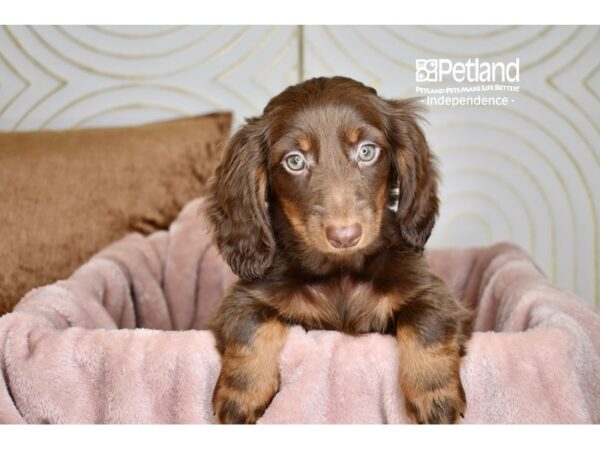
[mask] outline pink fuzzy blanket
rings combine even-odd
[[[205,233],[198,212],[201,199],[189,203],[168,231],[158,232],[146,238],[134,233],[100,252],[68,279],[30,292],[13,311],[0,319],[0,423],[212,423],[211,395],[219,370],[219,360],[211,333],[201,330],[226,287],[234,278]],[[430,251],[431,266],[465,303],[478,307],[476,326],[461,372],[468,402],[465,423],[600,423],[600,316],[576,297],[551,285],[527,255],[516,247],[504,244],[480,249]],[[280,361],[282,387],[260,421],[264,423],[404,423],[403,400],[397,389],[397,358],[394,338],[375,334],[353,337],[330,331],[306,331],[296,326],[290,333]]]

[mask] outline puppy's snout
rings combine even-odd
[[[336,248],[347,248],[355,246],[359,242],[362,235],[362,225],[355,223],[349,226],[327,226],[325,229],[326,236],[331,245]]]

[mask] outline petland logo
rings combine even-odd
[[[416,59],[416,82],[440,82],[445,81],[481,83],[516,83],[520,82],[519,75],[520,62],[518,57],[512,62],[507,63],[501,62],[489,62],[481,61],[477,58],[473,59],[469,58],[466,62],[454,62],[449,59]]]

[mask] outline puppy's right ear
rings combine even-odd
[[[275,248],[275,243],[266,206],[267,184],[267,176],[266,163],[267,153],[260,119],[254,118],[248,120],[246,125],[232,136],[226,147],[223,159],[209,185],[207,207],[208,217],[213,226],[215,239],[220,252],[235,274],[246,280],[255,280],[262,277],[271,264]]]

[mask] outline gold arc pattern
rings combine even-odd
[[[484,145],[472,146],[474,145],[462,145],[460,146],[450,146],[441,148],[436,151],[438,155],[443,156],[448,153],[473,152],[483,152],[487,154],[492,154],[496,157],[503,160],[512,165],[521,173],[524,174],[528,181],[534,185],[537,192],[541,197],[549,219],[551,241],[550,239],[551,253],[551,276],[554,281],[556,278],[557,269],[556,242],[559,238],[554,221],[554,216],[550,201],[541,184],[525,165],[521,163],[516,159],[498,149]],[[572,204],[569,200],[568,193],[564,192],[565,198],[570,208],[571,229],[575,231],[576,227],[574,216],[574,210]],[[534,243],[534,229],[530,227],[529,239]],[[572,279],[575,280],[575,267],[573,267]],[[530,250],[535,254],[535,246]],[[468,159],[463,160],[468,161]]]
[[[535,254],[536,248],[534,235],[535,231],[533,227],[534,221],[531,215],[531,213],[524,200],[519,194],[518,190],[507,180],[503,178],[496,173],[488,169],[469,167],[463,167],[453,170],[447,172],[448,176],[466,174],[474,174],[491,180],[495,180],[504,187],[517,199],[524,213],[527,218],[529,231],[528,235],[531,245],[530,249],[531,253]]]
[[[173,33],[186,27],[185,25],[170,26],[162,26],[163,30],[155,32],[147,33],[129,33],[120,31],[118,32],[111,29],[108,29],[103,26],[91,25],[90,27],[100,32],[111,36],[129,39],[146,39],[151,38],[162,37]],[[128,27],[120,27],[123,28],[130,28]]]
[[[554,185],[558,184],[563,192],[571,213],[569,214],[570,220],[574,223],[576,216],[575,211],[576,211],[567,187],[567,182],[562,175],[560,170],[548,156],[544,153],[545,152],[530,140],[514,132],[514,130],[485,122],[471,121],[464,121],[462,122],[451,122],[441,125],[436,128],[441,130],[445,128],[460,127],[465,127],[470,126],[475,128],[488,129],[504,134],[521,143],[544,162],[554,176],[556,180],[546,180]],[[556,256],[553,251],[553,266],[556,266]],[[576,225],[574,224],[572,230],[576,230]],[[573,270],[575,270],[575,266],[573,263]],[[508,157],[505,153],[503,156]],[[586,189],[582,185],[582,189]]]
[[[483,226],[486,231],[486,240],[485,244],[492,244],[493,242],[491,226],[489,224],[481,215],[474,212],[461,212],[450,217],[447,221],[447,225],[442,232],[445,242],[451,242],[450,234],[453,228],[452,224],[456,222],[464,223],[469,221],[469,220],[477,222]]]
[[[187,89],[174,86],[155,84],[127,83],[91,91],[73,100],[68,102],[58,109],[52,114],[40,125],[40,129],[46,129],[55,119],[76,106],[90,99],[109,93],[122,90],[125,91],[141,87],[160,90],[199,99],[201,101],[210,105],[216,110],[225,107],[217,103],[209,97]],[[91,117],[86,117],[82,121],[87,123]],[[168,105],[164,107],[168,110]]]
[[[55,26],[54,28],[65,37],[77,45],[87,50],[104,56],[121,59],[132,60],[140,60],[161,58],[162,57],[175,55],[183,51],[191,48],[210,38],[212,36],[219,30],[219,26],[210,27],[207,33],[204,33],[198,37],[168,50],[154,53],[130,54],[108,51],[104,50],[99,47],[89,44],[75,36],[64,26]]]
[[[74,123],[73,128],[74,129],[84,128],[84,125],[88,122],[112,112],[135,109],[146,110],[161,110],[172,114],[176,117],[186,117],[190,115],[182,110],[164,105],[139,102],[141,103],[130,103],[114,106],[88,116]]]
[[[103,70],[99,70],[89,65],[83,63],[62,52],[45,40],[43,36],[33,27],[29,26],[29,28],[40,43],[48,50],[67,63],[89,73],[110,78],[117,78],[129,80],[143,80],[174,76],[188,71],[196,67],[207,64],[237,45],[249,27],[244,27],[223,45],[201,60],[193,62],[173,70],[151,75],[135,74],[127,74],[115,73]]]
[[[507,34],[512,31],[516,30],[520,27],[518,25],[498,26],[491,26],[489,31],[469,34],[467,33],[457,33],[444,31],[433,26],[424,25],[420,27],[430,32],[429,33],[438,35],[446,38],[467,40],[488,38]],[[462,29],[465,27],[457,26],[452,26],[453,29]]]
[[[462,200],[465,202],[472,198],[477,198],[491,205],[498,213],[502,218],[509,232],[508,238],[512,240],[515,235],[514,229],[510,221],[508,213],[502,208],[496,198],[492,196],[479,191],[469,190],[463,190],[458,192],[454,192],[450,194],[442,194],[443,203],[450,203],[454,201]],[[478,214],[475,210],[472,214]],[[487,220],[482,218],[483,222],[484,220],[487,224]],[[441,233],[446,233],[443,229]]]

